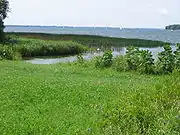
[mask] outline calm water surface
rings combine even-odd
[[[5,31],[10,32],[34,32],[43,33],[62,34],[79,34],[94,35],[98,35],[112,37],[134,38],[145,39],[156,40],[174,43],[180,43],[180,30],[173,31],[162,29],[127,29],[113,28],[107,27],[109,28],[103,27],[62,27],[44,26],[6,26]]]

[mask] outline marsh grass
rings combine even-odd
[[[86,51],[88,48],[78,43],[70,41],[47,41],[35,39],[32,39],[13,37],[10,41],[7,42],[10,44],[4,45],[0,45],[0,56],[3,58],[11,60],[14,60],[14,56],[16,58],[32,57],[41,56],[60,56],[73,55],[81,53]],[[17,41],[12,43],[11,40],[13,41],[15,40]],[[5,49],[6,53],[4,52]],[[5,55],[3,54],[5,53]],[[11,42],[11,45],[10,43]]]
[[[89,35],[77,35],[63,34],[57,35],[59,34],[54,34],[36,33],[7,33],[8,35],[19,36],[25,38],[37,39],[50,40],[54,40],[56,41],[61,40],[78,42],[78,43],[82,44],[91,48],[95,47],[102,48],[102,47],[105,48],[107,47],[108,48],[112,46],[121,47],[133,46],[142,47],[153,47],[162,46],[167,43],[162,42],[160,41],[156,41],[140,39],[136,39],[118,38],[108,37]]]
[[[42,56],[55,56],[68,55],[72,55],[81,53],[87,50],[87,47],[84,46],[78,43],[70,41],[48,41],[33,39],[21,39],[21,37],[18,43],[15,47],[21,53],[23,57],[27,57]]]

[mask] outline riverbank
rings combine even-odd
[[[144,75],[132,72],[118,72],[112,68],[102,69],[97,69],[90,63],[84,66],[73,63],[49,65],[35,65],[20,61],[0,61],[0,84],[1,90],[0,99],[0,132],[4,134],[89,134],[124,134],[172,134],[177,135],[180,133],[179,128],[180,93],[179,92],[180,87],[179,83],[180,79],[180,73],[176,72],[172,74],[159,76],[155,75]]]
[[[37,57],[42,56],[65,56],[76,55],[84,52],[88,50],[94,50],[98,49],[102,51],[112,50],[112,48],[117,47],[118,47],[118,51],[119,50],[123,49],[119,47],[123,47],[133,46],[144,47],[159,47],[168,44],[160,41],[156,41],[137,39],[115,38],[98,36],[84,35],[59,35],[53,34],[33,33],[6,33],[8,38],[5,44],[0,46],[0,59],[16,60],[20,59]]]

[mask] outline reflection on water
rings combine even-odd
[[[83,58],[86,60],[89,60],[97,56],[102,56],[104,51],[111,50],[114,57],[121,55],[125,55],[126,53],[126,48],[124,47],[112,47],[108,48],[105,48],[97,49],[97,51],[93,51],[89,52],[83,54]],[[26,61],[31,63],[34,64],[54,64],[58,63],[73,62],[77,60],[77,56],[67,56],[69,57],[53,58],[35,58],[30,60],[26,60]],[[157,58],[158,53],[162,51],[163,51],[163,47],[147,48],[140,47],[140,50],[147,50],[151,51],[154,58]],[[176,49],[175,45],[174,45],[171,46],[174,52]]]

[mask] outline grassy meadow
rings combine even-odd
[[[0,45],[0,134],[9,135],[47,135],[54,134],[60,135],[64,134],[69,135],[86,135],[90,134],[95,135],[180,135],[180,70],[180,44],[174,53],[169,45],[164,46],[164,51],[159,54],[158,59],[160,61],[155,61],[152,57],[151,51],[142,51],[135,47],[128,47],[126,56],[120,56],[114,59],[111,52],[105,52],[103,56],[94,59],[90,61],[85,61],[81,55],[77,55],[78,61],[73,63],[62,63],[50,65],[34,65],[19,59],[26,57],[65,55],[72,55],[84,52],[89,47],[96,46],[111,46],[115,45],[122,46],[126,45],[128,46],[132,44],[136,46],[162,46],[164,43],[156,41],[151,41],[135,39],[122,39],[93,36],[71,35],[32,34],[15,33],[14,38],[10,38],[6,45]]]
[[[82,135],[80,134],[109,135],[130,135],[134,134],[163,135],[180,135],[180,72],[176,71],[172,74],[168,75],[145,75],[134,72],[118,72],[112,68],[100,69],[96,69],[93,65],[93,61],[87,62],[83,65],[72,63],[48,65],[35,65],[21,61],[0,61],[0,133],[3,134],[23,135],[56,134],[67,134],[71,135],[75,134]]]

